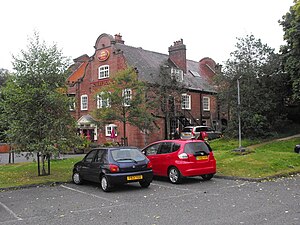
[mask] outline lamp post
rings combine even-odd
[[[241,140],[241,125],[240,110],[240,87],[239,80],[241,77],[241,76],[237,79],[237,83],[238,99],[238,131],[239,135],[238,133],[239,143],[239,149],[242,149]]]

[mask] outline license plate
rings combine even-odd
[[[196,160],[207,160],[208,158],[208,156],[196,156]]]
[[[134,180],[138,180],[143,179],[143,175],[137,175],[133,176],[127,176],[127,180],[129,181]]]

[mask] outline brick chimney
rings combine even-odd
[[[183,39],[182,39],[178,41],[173,42],[175,43],[169,47],[169,58],[182,70],[183,70],[185,74],[187,69],[186,62],[186,47],[183,43]]]
[[[115,36],[115,42],[118,43],[124,44],[124,42],[126,41],[122,40],[122,36],[120,34],[119,32],[119,34],[115,34],[114,38]]]

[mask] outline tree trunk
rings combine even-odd
[[[46,175],[45,164],[46,155],[42,155],[42,176]]]

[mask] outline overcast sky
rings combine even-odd
[[[33,36],[34,31],[38,31],[42,39],[49,45],[56,43],[65,56],[69,56],[73,59],[83,54],[91,56],[94,52],[94,45],[99,35],[106,33],[113,35],[120,33],[123,37],[125,44],[157,52],[168,54],[168,48],[175,41],[182,39],[187,48],[187,59],[198,61],[204,57],[210,57],[222,65],[229,57],[230,52],[235,51],[236,37],[244,37],[251,34],[260,39],[278,52],[280,45],[284,44],[282,27],[277,22],[287,13],[294,0],[154,0],[65,0],[9,0],[0,2],[0,18],[1,24],[0,47],[0,67],[11,70],[12,55],[18,55],[22,49],[27,49],[28,38]]]

